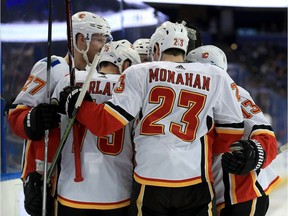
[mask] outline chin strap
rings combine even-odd
[[[86,42],[87,48],[85,50],[81,50],[76,46],[78,45],[75,45],[75,49],[80,53],[82,53],[84,59],[87,64],[87,66],[91,67],[89,66],[91,66],[91,61],[90,63],[88,57],[87,53],[89,49],[90,45],[90,40],[86,40]]]

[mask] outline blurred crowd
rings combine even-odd
[[[287,45],[285,46],[277,44],[277,41],[273,42],[269,41],[268,42],[248,43],[250,42],[244,43],[238,46],[237,50],[231,51],[228,55],[228,63],[229,61],[228,71],[234,80],[240,85],[247,89],[265,114],[270,117],[272,124],[277,136],[280,145],[287,143]]]

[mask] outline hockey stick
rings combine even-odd
[[[68,65],[69,63],[70,81],[70,85],[73,86],[75,85],[75,80],[74,61],[74,55],[73,36],[72,21],[71,16],[72,18],[71,9],[71,5],[70,0],[65,0],[66,18],[67,34],[68,52],[68,56],[69,60]]]
[[[25,159],[26,151],[27,141],[25,138],[23,141],[22,155],[21,158],[21,172],[23,172]]]
[[[51,63],[51,44],[52,38],[51,40],[52,34],[52,0],[49,0],[49,8],[48,27],[48,39],[47,58],[47,78],[46,76],[47,93],[46,98],[48,103],[50,103],[50,83]],[[46,130],[45,131],[45,136],[44,155],[44,161],[43,180],[43,188],[42,207],[42,216],[46,216],[46,210],[47,190],[47,181],[48,153],[49,132],[49,130],[48,129]]]
[[[78,110],[82,103],[86,93],[89,88],[90,84],[90,82],[95,71],[100,58],[100,52],[95,55],[87,76],[85,81],[81,89],[81,91],[77,99],[73,112],[72,117],[70,117],[60,141],[59,145],[57,149],[48,171],[47,182],[49,183],[51,179],[53,172],[58,161],[63,148],[65,144],[71,130],[77,114]]]
[[[67,32],[68,52],[69,65],[70,79],[70,86],[75,86],[75,70],[74,57],[74,53],[73,34],[72,21],[71,17],[72,17],[71,11],[71,7],[70,0],[65,0],[66,12]],[[77,179],[77,181],[82,181],[83,179],[83,177],[81,177],[81,165],[80,150],[79,148],[76,148],[74,152],[74,156],[75,166],[75,173],[78,173],[76,170],[80,171],[79,172],[79,174],[75,179]],[[77,169],[76,168],[78,163],[79,165],[79,169]],[[75,133],[74,129],[73,132],[74,133]],[[79,145],[75,145],[75,147],[77,146]]]
[[[72,21],[71,4],[70,0],[65,0],[65,4],[66,20],[67,32],[67,36],[68,56],[68,60],[70,79],[70,85],[73,86],[75,85],[75,79],[74,60],[74,55],[73,36]],[[56,161],[55,165],[54,163],[52,169],[50,168],[47,175],[48,175],[47,183],[49,184],[51,180],[51,177],[55,168],[57,161]],[[60,146],[62,142],[66,143],[66,140],[64,141],[63,142],[61,138],[60,142],[59,146]],[[57,153],[54,154],[59,154],[63,150],[61,149],[59,153],[55,152]],[[56,155],[55,155],[53,159],[54,159]]]

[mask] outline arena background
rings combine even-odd
[[[228,59],[228,71],[237,84],[247,89],[270,121],[275,131],[279,147],[287,143],[287,12],[288,0],[276,0],[265,6],[261,7],[261,1],[239,1],[243,5],[237,6],[233,4],[223,6],[226,2],[216,6],[211,4],[214,0],[206,1],[196,1],[188,0],[189,4],[182,4],[183,1],[151,1],[128,0],[124,1],[110,0],[103,1],[89,0],[71,0],[72,13],[83,10],[94,12],[106,18],[111,25],[114,40],[126,38],[133,43],[136,39],[150,37],[157,26],[166,20],[176,22],[184,19],[191,22],[200,30],[203,44],[212,44],[218,46],[224,50]],[[23,86],[34,63],[47,55],[48,0],[1,0],[1,7],[1,124],[1,215],[20,215],[19,210],[7,211],[8,200],[16,200],[21,207],[21,196],[16,194],[21,194],[21,184],[18,180],[20,176],[23,140],[12,134],[3,112],[6,102],[17,95]],[[64,1],[53,0],[52,54],[63,56],[67,53],[65,10]],[[281,168],[286,190],[286,206],[287,204],[287,152],[279,163]],[[256,4],[248,7],[252,2]],[[277,7],[273,3],[280,3]],[[8,196],[14,193],[13,198]],[[230,3],[238,2],[230,0]]]

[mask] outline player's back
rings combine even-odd
[[[90,206],[89,208],[103,209],[104,208],[116,208],[122,206],[127,206],[129,202],[132,185],[132,177],[133,169],[132,156],[133,156],[130,125],[114,133],[102,137],[98,137],[92,134],[89,130],[85,131],[84,138],[81,145],[81,164],[83,181],[79,182],[74,181],[75,176],[74,155],[72,143],[75,145],[75,130],[73,131],[74,135],[74,140],[71,132],[69,136],[63,150],[64,157],[62,157],[61,166],[62,167],[59,178],[58,190],[60,202],[65,200],[67,206],[75,207],[75,201],[78,202],[77,207]],[[118,80],[120,75],[112,74],[108,74],[94,73],[88,90],[93,100],[98,103],[102,103],[111,98],[112,93],[114,86]],[[87,71],[77,71],[75,75],[76,79],[76,85],[82,86],[87,76]],[[63,116],[62,120],[67,122],[67,116]],[[97,118],[94,122],[97,123]]]
[[[220,124],[232,122],[239,123],[239,110],[240,106],[235,100],[230,101],[231,97],[231,93],[227,93],[223,89],[228,88],[228,91],[233,80],[220,69],[212,65],[197,63],[177,63],[161,61],[132,66],[125,71],[125,90],[131,88],[131,100],[124,104],[118,101],[117,93],[112,101],[115,106],[119,103],[122,108],[135,117],[137,110],[141,110],[141,119],[135,130],[135,139],[136,161],[137,165],[135,169],[136,176],[136,180],[141,183],[166,186],[172,183],[181,186],[196,184],[202,181],[201,177],[204,166],[210,166],[211,148],[211,144],[207,137],[208,132],[213,126],[213,121]],[[229,108],[223,104],[230,102]],[[237,111],[230,113],[231,109]],[[211,70],[216,71],[211,74]],[[132,108],[130,104],[135,104]]]
[[[144,102],[140,103],[143,117],[141,121],[144,126],[150,130],[146,134],[171,134],[172,139],[170,144],[180,147],[190,146],[190,143],[205,135],[209,129],[206,124],[207,117],[217,121],[226,121],[220,116],[214,116],[213,109],[216,109],[223,96],[225,96],[224,86],[225,82],[233,83],[233,80],[220,69],[212,65],[197,63],[184,63],[162,62],[153,62],[130,67],[134,70],[132,72],[129,67],[129,73],[137,73],[135,82],[138,87],[140,99]],[[159,131],[160,127],[149,127],[147,123],[155,122],[156,119],[159,124],[168,126]],[[192,125],[185,123],[185,118],[191,117],[195,118]],[[156,116],[152,119],[148,122],[147,116]],[[145,73],[145,80],[141,74],[140,73]],[[177,127],[173,122],[180,123]],[[231,107],[235,106],[232,101]],[[155,115],[155,108],[158,108],[156,112]],[[172,122],[171,129],[169,126]],[[130,77],[130,74],[125,75]],[[240,105],[237,102],[236,106]],[[142,135],[145,132],[141,131]],[[214,72],[210,73],[212,69]]]

